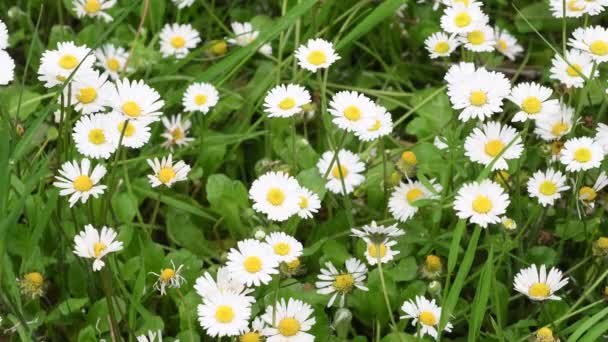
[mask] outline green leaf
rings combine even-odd
[[[414,107],[418,107],[415,112],[415,116],[405,129],[407,133],[417,136],[419,140],[439,134],[441,131],[452,119],[454,115],[453,110],[446,93],[439,88],[427,88],[413,93],[410,104]]]
[[[89,302],[89,298],[69,298],[61,303],[54,309],[51,311],[47,317],[47,322],[52,322],[61,319],[71,314],[78,313],[81,309],[83,307]]]
[[[247,227],[243,224],[240,216],[243,211],[249,208],[248,193],[244,185],[239,180],[233,180],[222,174],[215,174],[208,177],[206,188],[207,192],[207,198],[213,210],[224,218],[227,227],[239,236],[245,236],[247,233]]]
[[[494,270],[493,251],[493,245],[491,244],[487,259],[478,282],[476,294],[472,303],[471,315],[469,320],[468,337],[469,341],[474,341],[478,339],[486,309],[487,303],[492,285],[492,280],[494,275],[493,270]]]

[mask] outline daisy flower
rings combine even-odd
[[[251,303],[245,296],[231,293],[223,293],[221,294],[215,294],[209,297],[205,298],[204,302],[198,306],[199,323],[209,336],[213,337],[234,336],[240,335],[248,330],[248,323],[251,313]]]
[[[42,297],[44,295],[47,285],[44,276],[39,272],[29,272],[24,275],[19,279],[17,281],[20,288],[20,292],[24,295],[34,299]],[[0,323],[2,322],[0,319]]]
[[[325,69],[332,65],[335,62],[341,58],[335,51],[332,43],[322,39],[318,38],[316,39],[310,39],[304,44],[298,47],[295,53],[295,57],[297,58],[299,66],[302,68],[312,72],[315,72],[320,69]]]
[[[554,337],[553,332],[549,327],[542,327],[536,331],[534,340],[533,338],[529,339],[534,342],[560,342],[559,338]]]
[[[600,26],[594,26],[590,27],[578,27],[572,34],[573,37],[569,39],[568,44],[569,45],[574,48],[585,52],[592,59],[596,62],[600,63],[608,61],[608,29]]]
[[[216,275],[217,281],[206,271],[204,275],[197,278],[194,288],[199,296],[204,299],[217,294],[229,293],[246,296],[253,302],[256,300],[252,297],[247,295],[254,291],[254,289],[249,289],[241,282],[234,278],[234,276],[227,267],[219,267]]]
[[[557,111],[549,115],[543,116],[535,121],[536,126],[534,132],[546,141],[550,141],[559,140],[570,132],[574,124],[573,122],[574,108],[569,106],[564,103],[560,103],[559,108]]]
[[[154,331],[150,330],[149,329],[147,335],[143,335],[137,336],[137,342],[155,342],[157,337],[158,337],[158,342],[162,342],[162,334],[161,330]]]
[[[365,253],[366,261],[371,265],[376,265],[379,261],[384,264],[394,259],[394,256],[400,253],[398,250],[393,250],[392,247],[396,245],[398,242],[389,239],[385,239],[380,242],[375,242],[371,241],[367,242]]]
[[[500,223],[502,214],[503,216],[510,202],[508,195],[498,183],[486,179],[480,182],[473,182],[464,184],[458,191],[454,204],[454,210],[457,212],[457,216],[462,219],[467,219],[472,223],[477,224],[485,229],[489,224]]]
[[[362,226],[360,229],[354,228],[351,229],[352,236],[358,237],[362,239],[366,242],[379,242],[383,241],[388,238],[393,238],[401,236],[405,234],[405,233],[402,229],[398,228],[396,224],[388,226],[378,225],[373,220],[370,224]]]
[[[171,267],[161,269],[159,274],[150,271],[150,274],[154,275],[158,278],[154,285],[154,289],[160,292],[161,296],[166,294],[166,288],[180,288],[182,284],[186,282],[186,279],[180,274],[183,267],[183,264],[176,268],[172,260],[171,262]]]
[[[522,269],[514,278],[514,289],[519,292],[527,296],[532,300],[537,301],[543,301],[548,299],[553,300],[561,300],[561,298],[553,294],[568,283],[568,278],[563,276],[561,271],[556,268],[552,268],[547,275],[546,265],[541,265],[539,270],[535,264],[534,264],[527,268]]]
[[[162,144],[163,147],[168,148],[172,150],[174,146],[185,146],[195,139],[186,136],[190,127],[191,127],[191,123],[189,119],[182,120],[181,114],[180,114],[169,117],[171,118],[162,117],[162,122],[165,128],[165,132],[161,136],[167,140]]]
[[[418,338],[427,335],[437,339],[438,331],[437,331],[441,315],[442,309],[435,303],[435,299],[429,300],[422,296],[416,296],[415,301],[411,300],[404,302],[401,308],[401,310],[407,314],[399,318],[404,319],[412,319],[412,326],[416,326],[420,323],[420,328]],[[450,333],[453,327],[451,323],[447,323],[444,330]]]
[[[0,21],[0,50],[4,50],[8,48],[9,44],[8,39],[9,39],[9,35],[6,24],[1,20]]]
[[[492,27],[487,25],[476,27],[470,31],[466,33],[461,33],[460,40],[466,49],[476,52],[490,52],[494,50],[496,44],[494,31]]]
[[[332,150],[324,152],[317,164],[318,172],[323,176],[327,173],[327,178],[326,188],[330,191],[337,194],[348,194],[354,191],[354,188],[362,183],[366,179],[361,173],[365,171],[365,166],[357,155],[347,150],[342,149],[338,152],[337,159],[332,163],[335,154]],[[344,183],[345,193],[343,192],[342,182]]]
[[[106,168],[102,165],[96,165],[91,171],[91,160],[84,158],[79,165],[77,161],[69,162],[64,163],[58,171],[60,175],[55,177],[56,181],[52,184],[61,189],[60,196],[65,196],[70,195],[69,202],[71,208],[79,200],[84,204],[88,199],[90,195],[96,198],[103,193],[106,188],[106,185],[97,185],[106,172]]]
[[[507,98],[519,107],[520,111],[516,113],[512,120],[514,122],[522,122],[528,119],[537,119],[559,112],[559,101],[556,99],[549,99],[552,95],[553,91],[549,88],[536,83],[529,83],[521,83],[512,88],[511,95]]]
[[[376,105],[368,98],[364,95],[353,91],[340,91],[333,96],[330,102],[328,111],[333,117],[332,122],[340,128],[350,132],[362,131],[373,127],[375,120]]]
[[[584,86],[585,80],[599,75],[599,71],[596,69],[592,76],[593,65],[591,57],[586,53],[576,50],[571,50],[566,53],[566,58],[567,62],[560,56],[556,54],[552,60],[552,65],[550,69],[550,78],[561,82],[567,87],[571,87],[580,88]],[[581,74],[585,77],[584,79]]]
[[[593,208],[593,202],[597,196],[597,192],[601,191],[605,187],[608,185],[608,177],[605,171],[601,171],[596,180],[593,187],[586,186],[582,186],[579,191],[578,198],[587,204],[590,204]]]
[[[66,87],[63,92],[66,99],[71,92],[71,104],[74,106],[75,110],[83,114],[89,114],[104,111],[112,92],[113,85],[107,79],[107,75],[100,74],[99,72],[92,70],[91,71],[80,73],[72,80],[71,90]]]
[[[585,4],[586,0],[565,0],[566,7],[565,8],[565,16],[568,18],[577,18],[582,17],[586,13],[585,8]],[[563,18],[564,14],[564,0],[549,0],[549,4],[552,15],[556,18]]]
[[[318,212],[321,207],[321,202],[317,194],[304,187],[300,187],[298,191],[299,200],[299,209],[297,214],[300,218],[307,219],[312,218],[314,214]]]
[[[560,154],[560,162],[566,166],[566,170],[572,172],[576,171],[587,170],[594,168],[599,167],[604,157],[604,152],[601,145],[589,137],[582,137],[578,138],[573,138],[565,142]]]
[[[93,266],[93,271],[98,271],[102,269],[105,264],[102,260],[103,257],[110,253],[122,250],[124,244],[120,241],[116,241],[117,233],[111,228],[103,226],[100,232],[88,223],[84,228],[84,230],[74,237],[74,245],[75,243],[74,253],[80,257],[94,259]]]
[[[146,84],[142,80],[136,81],[130,81],[126,79],[116,81],[116,86],[110,99],[110,106],[116,111],[124,115],[125,119],[136,120],[142,120],[148,122],[154,122],[159,120],[162,113],[160,109],[164,106],[164,102],[158,92]]]
[[[194,2],[194,0],[172,0],[173,4],[177,6],[179,9],[183,9],[191,6]]]
[[[151,135],[150,127],[148,122],[141,120],[126,120],[122,114],[114,111],[108,114],[108,120],[110,123],[110,130],[113,130],[121,143],[121,145],[131,148],[139,148],[146,144],[149,140]],[[120,137],[122,134],[122,140],[120,141]],[[125,128],[125,122],[127,126]]]
[[[279,85],[270,90],[266,96],[264,102],[265,111],[269,117],[290,117],[302,111],[302,106],[311,102],[311,97],[309,92],[302,86],[294,84],[288,84],[286,85]]]
[[[132,72],[134,68],[128,67],[126,71],[123,70],[129,55],[125,49],[121,47],[117,47],[112,44],[106,44],[99,48],[94,52],[97,59],[96,65],[104,70],[104,75],[108,75],[112,80],[118,80],[120,75],[119,74],[121,71]]]
[[[303,248],[302,244],[293,237],[282,232],[273,232],[266,236],[265,241],[272,249],[278,261],[287,263],[291,262],[301,256],[303,252]]]
[[[473,3],[468,6],[460,2],[446,8],[440,20],[442,29],[447,32],[456,34],[467,33],[472,31],[477,27],[485,25],[488,23],[489,19],[482,11],[478,3]]]
[[[260,317],[256,317],[253,321],[251,325],[251,329],[250,329],[239,337],[239,342],[262,342],[262,332],[265,327],[265,325],[263,321]]]
[[[14,78],[14,72],[15,64],[13,59],[5,50],[0,50],[0,65],[2,65],[2,68],[0,68],[0,85],[6,85],[10,83]]]
[[[88,17],[95,18],[99,17],[106,22],[110,22],[114,19],[107,13],[105,11],[111,8],[116,4],[116,0],[73,0],[74,10],[78,18]]]
[[[246,46],[253,42],[258,36],[259,32],[255,30],[250,22],[242,22],[244,23],[236,22],[232,22],[231,27],[234,34],[234,38],[227,39],[228,43],[240,46]]]
[[[598,123],[596,130],[596,132],[595,141],[602,146],[604,153],[608,154],[608,125],[602,123]]]
[[[560,192],[567,191],[570,187],[566,183],[567,179],[560,171],[551,169],[549,169],[544,172],[538,171],[530,178],[527,184],[527,188],[531,197],[535,197],[543,207],[549,205],[553,205],[555,201],[561,197]]]
[[[462,83],[467,81],[474,76],[476,72],[476,66],[472,63],[465,62],[461,62],[451,66],[446,73],[444,79],[447,83],[448,92],[453,89],[460,86]]]
[[[376,104],[374,104],[375,109],[374,112],[374,122],[371,126],[367,128],[361,127],[354,132],[359,139],[363,141],[370,141],[388,135],[392,132],[393,127],[393,123],[391,115],[384,107]]]
[[[368,291],[368,289],[364,284],[367,274],[367,266],[355,258],[348,258],[345,263],[346,271],[338,271],[331,262],[325,262],[325,268],[321,268],[318,280],[314,285],[318,288],[317,293],[324,295],[331,295],[327,306],[331,307],[337,297],[340,296],[339,307],[344,307],[346,295],[352,291],[355,287],[364,291]]]
[[[407,180],[407,183],[400,182],[391,195],[388,204],[391,215],[399,221],[404,222],[415,215],[418,212],[419,208],[413,204],[415,201],[423,199],[436,199],[440,197],[436,193],[442,192],[442,186],[439,184],[435,184],[435,178],[429,181],[434,190],[429,189],[419,181],[415,181]]]
[[[293,215],[298,213],[300,208],[299,204],[300,200],[298,195],[298,191],[300,187],[296,179],[283,172],[268,172],[253,182],[249,192],[249,197],[254,201],[253,208],[256,211],[267,215],[268,219],[274,221],[284,221]]]
[[[498,51],[512,61],[523,52],[523,47],[518,43],[516,38],[507,31],[496,26],[494,29],[495,38],[494,36],[495,43],[496,41],[495,47]]]
[[[425,46],[427,50],[430,54],[429,56],[433,59],[441,57],[447,57],[458,47],[460,43],[458,39],[453,35],[449,35],[443,32],[436,32],[431,35],[425,39]]]
[[[148,175],[148,177],[152,187],[156,187],[160,185],[164,185],[170,188],[174,183],[188,179],[186,178],[191,168],[184,161],[179,161],[173,165],[172,156],[170,153],[168,157],[164,157],[160,160],[157,158],[147,160],[148,165],[153,169],[154,175]]]
[[[503,216],[501,219],[501,223],[504,228],[509,231],[512,231],[516,229],[517,227],[517,222],[511,218],[507,217],[508,216]]]
[[[251,239],[247,239],[238,242],[237,248],[232,248],[228,254],[227,269],[234,278],[247,286],[259,286],[262,284],[268,284],[272,279],[272,275],[278,273],[279,260],[270,245]]]
[[[76,145],[77,150],[81,154],[91,158],[95,158],[108,159],[118,147],[118,137],[109,116],[105,114],[93,114],[86,116],[81,116],[80,120],[76,122],[73,131],[73,139]]]
[[[198,31],[193,28],[191,24],[179,24],[176,23],[172,24],[166,24],[160,32],[160,51],[163,57],[175,56],[178,60],[184,58],[192,49],[196,48],[197,44],[201,41]]]
[[[491,170],[507,169],[508,166],[506,161],[519,158],[523,150],[522,141],[517,132],[514,128],[507,125],[503,126],[498,122],[493,121],[482,125],[483,126],[474,129],[465,140],[464,149],[465,147],[465,154],[471,161],[485,165],[489,165],[494,159],[498,157]],[[500,152],[504,152],[499,157]],[[509,145],[514,140],[510,147]]]
[[[314,311],[310,305],[297,299],[290,298],[286,304],[283,298],[275,304],[267,306],[266,311],[261,317],[268,326],[263,330],[263,334],[266,338],[266,342],[313,342],[316,337],[306,332],[310,330],[315,323]]]
[[[426,256],[424,263],[420,269],[423,276],[428,279],[435,279],[440,276],[443,269],[443,265],[440,257],[434,254],[430,254]]]
[[[76,69],[80,65],[75,76],[83,72],[90,71],[95,61],[95,56],[89,54],[90,49],[85,46],[78,46],[71,42],[59,42],[56,50],[47,50],[43,53],[38,71],[38,80],[45,82],[45,87],[50,88],[63,83]]]
[[[187,88],[182,99],[182,104],[185,112],[193,112],[198,111],[205,114],[218,103],[219,98],[219,94],[215,87],[208,83],[194,83]]]
[[[606,0],[585,0],[583,4],[586,13],[593,16],[593,15],[597,15],[604,11],[605,7],[608,7],[608,1]]]

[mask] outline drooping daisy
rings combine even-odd
[[[191,126],[191,122],[187,119],[183,120],[181,114],[177,114],[169,118],[163,117],[162,122],[165,128],[165,132],[161,136],[167,140],[162,144],[163,147],[168,148],[172,150],[174,146],[184,146],[189,144],[194,138],[187,137],[188,131]]]
[[[108,114],[108,120],[110,123],[110,129],[115,131],[116,136],[122,145],[131,148],[139,148],[146,144],[149,141],[151,134],[149,123],[143,120],[128,120],[120,113],[114,111]],[[121,134],[122,136],[122,140],[120,140]]]
[[[378,225],[374,220],[370,224],[362,226],[360,229],[355,228],[351,228],[352,236],[358,237],[362,239],[367,242],[380,242],[388,238],[393,238],[401,236],[405,234],[405,233],[402,229],[398,228],[396,224],[388,226]]]
[[[304,187],[300,187],[298,191],[299,200],[299,209],[297,214],[300,218],[307,219],[312,218],[314,214],[318,212],[321,207],[321,202],[318,195],[310,190]]]
[[[506,216],[503,216],[501,219],[501,223],[504,228],[509,231],[512,231],[516,229],[517,227],[517,222],[511,218]]]
[[[325,262],[325,268],[321,268],[318,280],[315,285],[319,294],[327,295],[332,294],[330,298],[327,306],[331,307],[337,297],[340,296],[339,307],[344,307],[346,295],[356,288],[364,291],[368,291],[368,288],[363,283],[367,275],[367,266],[355,258],[348,258],[345,263],[346,271],[338,271],[334,265],[330,262]]]
[[[296,50],[295,55],[298,61],[300,67],[309,71],[314,72],[320,69],[325,69],[332,65],[336,61],[340,59],[340,57],[335,51],[332,43],[322,39],[318,38],[316,39],[310,39]]]
[[[484,25],[473,28],[471,31],[461,34],[460,39],[465,48],[471,51],[478,52],[490,52],[494,50],[496,44],[494,31],[492,27],[488,25]]]
[[[570,132],[574,124],[573,122],[574,108],[564,103],[560,103],[558,110],[552,114],[544,116],[535,121],[536,126],[534,132],[546,141],[551,141],[558,140]]]
[[[229,293],[246,296],[251,299],[252,303],[256,299],[247,295],[255,290],[254,289],[246,288],[245,284],[236,279],[227,267],[219,267],[216,276],[217,281],[206,271],[204,275],[197,278],[194,288],[199,296],[204,299],[217,294]]]
[[[389,239],[385,239],[379,242],[369,241],[366,246],[365,255],[367,262],[371,265],[376,265],[379,261],[383,264],[393,260],[394,256],[400,253],[400,251],[391,249],[397,244],[397,242]]]
[[[74,237],[74,245],[75,243],[74,253],[79,256],[85,258],[95,259],[93,263],[93,271],[98,271],[102,269],[105,264],[102,260],[103,257],[110,253],[122,250],[123,248],[123,242],[115,240],[118,234],[111,228],[103,226],[100,232],[88,223],[84,228],[84,230]]]
[[[43,53],[38,71],[38,80],[45,82],[45,87],[50,88],[54,86],[62,84],[76,69],[80,65],[75,75],[83,72],[90,71],[95,61],[95,56],[89,54],[90,49],[85,46],[78,46],[71,42],[59,42],[56,50],[47,50]]]
[[[496,26],[494,29],[495,39],[495,48],[502,54],[512,61],[523,52],[523,47],[518,43],[516,38],[510,34],[507,30],[500,28]]]
[[[442,29],[447,32],[456,34],[467,33],[472,31],[476,27],[482,26],[488,24],[489,18],[482,11],[479,4],[475,3],[468,6],[462,3],[456,3],[452,6],[446,7],[440,20]]]
[[[8,48],[9,44],[8,39],[9,41],[9,35],[6,24],[1,20],[0,21],[0,50],[4,50]]]
[[[555,201],[561,197],[560,192],[567,191],[570,187],[566,184],[567,178],[558,170],[548,169],[546,172],[540,171],[535,172],[528,182],[527,187],[530,196],[537,198],[539,202],[542,206],[553,205]]]
[[[133,71],[133,67],[127,67],[127,71],[123,69],[129,56],[128,52],[122,47],[117,47],[112,44],[105,44],[94,52],[97,59],[97,63],[96,65],[100,67],[104,70],[104,74],[109,75],[110,79],[117,80],[119,77],[119,73],[124,71],[128,73]]]
[[[161,113],[160,109],[164,106],[164,102],[158,92],[143,82],[143,80],[135,81],[130,81],[126,79],[116,81],[116,86],[111,97],[110,106],[116,111],[124,115],[125,119],[136,120],[142,120],[148,122],[152,122],[160,120]]]
[[[2,65],[2,68],[0,68],[0,85],[6,85],[10,83],[14,78],[14,72],[15,64],[13,59],[5,50],[0,50],[0,65]]]
[[[310,93],[302,86],[295,84],[290,84],[284,85],[282,84],[275,87],[269,91],[265,98],[264,103],[265,112],[267,113],[268,117],[290,117],[298,113],[302,112],[302,106],[311,102]]]
[[[404,319],[412,319],[411,326],[416,326],[420,323],[419,338],[427,334],[436,339],[438,334],[437,328],[440,320],[442,309],[435,303],[435,299],[429,300],[421,296],[416,296],[415,301],[411,300],[404,302],[401,308],[401,310],[407,314],[399,318]],[[444,330],[450,333],[453,327],[451,323],[447,323]]]
[[[185,278],[180,274],[183,267],[183,264],[176,268],[172,260],[171,263],[171,267],[162,268],[159,273],[150,272],[150,274],[154,275],[158,278],[154,285],[154,289],[160,292],[161,296],[166,294],[166,288],[180,288],[183,283],[186,282]]]
[[[568,18],[577,18],[582,17],[586,13],[585,8],[585,0],[565,0],[565,16]],[[552,14],[555,18],[563,18],[564,14],[564,0],[549,0],[549,3]]]
[[[247,239],[238,242],[237,248],[232,248],[228,254],[227,269],[232,274],[235,279],[248,286],[260,286],[260,284],[268,284],[272,279],[272,275],[278,273],[279,260],[270,245],[251,239]]]
[[[248,330],[248,324],[251,314],[251,303],[245,296],[231,293],[224,293],[220,294],[215,294],[206,298],[203,303],[198,306],[199,323],[209,336],[214,337],[233,336],[237,336]]]
[[[430,183],[434,189],[432,190],[429,189],[419,181],[412,181],[408,180],[407,183],[400,182],[391,195],[388,205],[390,212],[394,218],[402,222],[406,221],[417,213],[419,208],[412,204],[416,201],[422,199],[435,199],[440,197],[436,194],[442,192],[442,186],[439,184],[435,184],[435,180],[431,178]]]
[[[365,128],[361,126],[355,131],[355,135],[362,141],[369,141],[374,140],[380,137],[388,135],[392,132],[393,126],[392,117],[390,113],[382,106],[375,104],[374,117],[374,122],[371,127]]]
[[[58,171],[60,175],[55,177],[56,181],[52,184],[61,189],[60,196],[66,196],[70,195],[69,202],[71,208],[80,199],[81,203],[85,203],[91,195],[96,198],[103,193],[106,188],[105,185],[98,184],[101,179],[106,173],[106,168],[102,165],[96,165],[91,171],[91,160],[84,158],[79,165],[77,161],[69,162],[64,163]]]
[[[510,203],[509,197],[500,185],[488,179],[478,182],[465,183],[458,191],[454,204],[454,208],[459,218],[463,219],[467,219],[471,222],[485,228],[490,224],[500,223],[500,218],[506,211],[506,209]]]
[[[556,99],[550,99],[553,91],[549,88],[536,83],[521,83],[512,88],[511,93],[508,99],[520,107],[520,111],[516,113],[512,120],[514,122],[522,122],[528,119],[537,119],[559,112],[559,101]]]
[[[74,10],[78,18],[88,17],[95,18],[99,17],[106,22],[110,22],[114,19],[105,11],[111,8],[116,4],[116,0],[74,0]]]
[[[173,24],[166,24],[160,32],[160,50],[164,58],[165,57],[174,56],[178,59],[184,58],[191,50],[196,48],[197,44],[201,41],[198,31],[193,28],[191,24],[179,24],[175,23]]]
[[[548,299],[553,300],[561,300],[561,298],[553,294],[568,283],[568,278],[563,276],[561,271],[556,268],[552,268],[547,275],[546,265],[540,265],[540,271],[534,263],[528,268],[521,269],[514,279],[514,289],[519,292],[525,295],[532,300],[537,301],[543,301]]]
[[[315,318],[313,315],[314,311],[310,305],[297,299],[290,298],[286,304],[283,298],[274,305],[268,305],[262,318],[268,326],[263,330],[263,334],[266,338],[266,342],[313,342],[315,337],[308,332],[316,322]]]
[[[592,187],[588,186],[583,186],[579,189],[578,196],[579,200],[583,201],[583,202],[591,207],[595,207],[593,202],[596,198],[598,192],[608,185],[608,177],[605,171],[601,171]]]
[[[153,169],[154,175],[148,175],[148,177],[152,187],[156,187],[160,185],[164,185],[170,187],[175,183],[181,181],[186,180],[191,167],[183,161],[179,161],[173,165],[172,154],[170,154],[166,157],[164,157],[160,160],[157,158],[147,160],[148,165]]]
[[[443,32],[436,32],[431,35],[425,39],[425,46],[427,50],[430,54],[429,56],[433,59],[441,57],[446,57],[450,55],[460,44],[459,40],[453,35],[449,35]]]
[[[303,247],[301,243],[293,237],[282,232],[273,232],[266,236],[265,241],[272,249],[275,255],[279,262],[283,262],[287,263],[291,262],[301,256],[303,252]]]
[[[340,91],[331,98],[328,111],[333,117],[332,122],[339,127],[350,132],[365,130],[372,128],[375,122],[376,112],[376,105],[366,96],[353,91]]]
[[[77,111],[83,114],[89,114],[103,111],[108,103],[108,100],[112,93],[113,85],[109,82],[106,75],[101,74],[96,71],[92,70],[87,72],[78,73],[78,76],[74,78],[70,89],[64,87],[64,95],[66,99],[71,92],[71,103]]]
[[[268,172],[253,182],[249,192],[249,197],[254,201],[253,209],[266,215],[269,220],[278,221],[284,221],[293,215],[298,213],[300,207],[299,205],[300,199],[298,195],[299,185],[296,179],[283,172]]]
[[[365,166],[357,155],[347,150],[342,149],[338,152],[337,159],[332,163],[335,152],[331,151],[324,152],[317,164],[318,171],[323,177],[327,172],[327,179],[326,188],[330,191],[337,194],[347,194],[353,192],[355,188],[363,182],[365,178],[361,173],[365,170]],[[345,193],[342,184],[344,182]]]
[[[81,117],[74,127],[73,134],[73,139],[79,152],[87,157],[94,158],[108,159],[116,150],[118,146],[118,137],[109,116],[105,114],[93,114]]]
[[[420,267],[420,271],[425,278],[430,279],[434,279],[438,278],[441,274],[443,269],[443,264],[439,256],[432,254],[428,254],[425,258],[424,264]]]
[[[47,287],[47,283],[43,275],[39,272],[33,271],[35,272],[29,272],[25,274],[19,279],[18,278],[18,283],[20,288],[20,292],[24,295],[33,299],[35,299],[43,296]]]
[[[573,138],[565,142],[560,154],[560,162],[566,166],[566,170],[571,172],[584,170],[588,170],[594,168],[599,167],[604,157],[604,152],[601,146],[591,138],[587,137],[581,137],[579,138]]]
[[[137,336],[137,342],[156,342],[158,336],[158,342],[162,342],[162,331],[160,330],[155,331],[149,330],[148,331],[147,335],[141,335]]]
[[[219,94],[215,87],[208,83],[194,83],[187,88],[182,99],[182,104],[185,112],[193,112],[198,111],[205,114],[213,107],[216,105],[219,99]]]
[[[499,122],[492,121],[482,125],[480,128],[475,128],[465,140],[464,149],[465,147],[465,154],[471,161],[485,165],[489,165],[502,152],[500,156],[493,165],[492,170],[508,169],[507,160],[516,159],[520,156],[523,150],[522,141],[517,132],[514,128],[507,125],[502,126]]]
[[[194,0],[172,0],[172,1],[179,9],[183,9],[191,6],[194,2]]]
[[[572,47],[585,52],[596,62],[600,63],[608,61],[608,29],[600,26],[593,26],[591,27],[578,27],[572,34],[572,38],[569,39],[568,44]]]
[[[561,82],[567,87],[582,88],[585,82],[585,78],[588,79],[599,75],[599,71],[597,70],[591,75],[593,68],[592,58],[587,54],[578,50],[573,50],[566,52],[566,62],[561,56],[556,54],[552,60],[552,66],[550,69],[550,78]]]
[[[603,149],[605,154],[608,154],[608,125],[602,123],[598,123],[596,130],[596,132],[595,141],[602,146]]]

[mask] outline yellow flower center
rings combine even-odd
[[[248,256],[245,260],[243,264],[246,271],[250,273],[255,273],[260,271],[262,267],[262,262],[260,258],[256,256]]]
[[[122,134],[124,129],[124,136],[126,137],[130,137],[134,135],[135,133],[135,126],[131,123],[129,122],[125,129],[125,122],[127,121],[121,121],[118,126],[118,130],[119,134]]]
[[[475,106],[482,106],[487,103],[487,97],[485,92],[481,91],[472,91],[469,99],[471,104]]]
[[[240,336],[239,340],[241,341],[239,342],[258,342],[260,341],[260,337],[259,333],[255,332],[249,332]]]
[[[542,327],[544,328],[539,329],[536,334],[537,339],[539,339],[542,341],[553,341],[553,333],[551,329],[547,327]]]
[[[371,242],[368,246],[368,253],[371,257],[375,258],[379,257],[381,258],[385,256],[387,251],[387,249],[386,245],[382,243],[380,245],[379,243],[379,248],[376,247],[376,244],[372,243]]]
[[[281,205],[284,202],[285,198],[285,193],[279,188],[270,188],[267,194],[267,199],[272,205],[277,206]]]
[[[175,272],[172,268],[166,268],[162,270],[159,277],[161,281],[166,282],[167,282],[174,278],[176,273]]]
[[[407,199],[408,203],[411,203],[423,196],[423,192],[421,189],[417,188],[411,188],[406,194],[406,201]]]
[[[425,265],[428,270],[434,272],[440,271],[442,267],[442,263],[440,257],[430,254],[432,255],[427,255],[426,259],[425,260]]]
[[[317,66],[320,65],[324,64],[326,62],[327,58],[324,52],[319,50],[314,50],[309,53],[307,57],[307,61],[312,64]]]
[[[568,1],[568,9],[575,12],[584,10],[584,6],[577,6],[577,0],[572,0]]]
[[[215,316],[216,320],[221,323],[225,323],[223,324],[229,323],[233,321],[235,315],[234,311],[231,306],[225,305],[219,305],[216,309]]]
[[[223,41],[218,41],[214,43],[211,47],[211,50],[213,54],[218,55],[224,55],[227,51],[227,47],[228,47],[226,42],[222,40]]]
[[[608,54],[608,43],[604,41],[600,40],[597,40],[592,43],[591,43],[589,47],[591,52],[595,55],[603,56]]]
[[[478,195],[474,200],[472,205],[475,212],[479,214],[485,214],[489,212],[492,209],[493,205],[491,200],[486,196],[482,195]]]
[[[567,123],[563,122],[558,122],[552,126],[551,132],[554,136],[558,137],[565,133],[569,127]]]
[[[89,176],[85,175],[81,175],[77,177],[76,177],[73,183],[74,188],[79,192],[85,192],[90,190],[93,186],[93,182]]]
[[[587,186],[583,186],[579,191],[579,197],[583,200],[588,201],[592,201],[596,198],[597,194],[593,188]]]
[[[185,46],[185,39],[181,36],[173,36],[175,37],[171,38],[170,42],[173,47],[177,49],[182,48]]]
[[[37,272],[30,272],[25,275],[24,278],[29,284],[31,287],[38,288],[42,287],[44,283],[44,278],[41,273]]]
[[[107,247],[104,243],[98,242],[96,242],[93,247],[94,255],[97,258],[99,258],[103,252],[107,249]]]
[[[184,134],[182,130],[179,128],[175,128],[175,129],[171,131],[171,135],[173,140],[176,141],[180,140],[184,138]]]
[[[432,312],[428,311],[422,311],[419,316],[419,321],[423,324],[429,326],[433,326],[437,323],[435,315]]]
[[[75,95],[78,100],[78,101],[84,104],[88,104],[94,102],[97,97],[97,92],[95,88],[93,87],[84,87],[80,89],[79,94]]]
[[[136,102],[132,101],[128,101],[123,104],[122,109],[124,113],[130,117],[136,118],[137,117],[142,113],[141,107]]]
[[[540,297],[545,298],[549,296],[550,294],[550,288],[544,283],[535,283],[530,287],[528,292],[530,296],[535,297]]]
[[[462,28],[467,26],[471,24],[472,19],[470,15],[466,12],[461,12],[456,15],[454,19],[454,23],[457,27]]]
[[[289,97],[286,98],[279,102],[278,106],[283,110],[287,110],[292,109],[295,105],[295,101],[293,98]]]
[[[203,94],[197,94],[194,99],[195,104],[199,106],[204,105],[207,101],[207,96],[206,96]]]
[[[377,131],[381,128],[381,124],[380,120],[376,120],[373,126],[368,129],[368,131],[373,132]]]
[[[557,186],[554,182],[547,180],[545,180],[545,181],[541,183],[539,187],[539,191],[544,195],[549,196],[555,194],[557,191]]]
[[[333,167],[332,173],[333,177],[339,179],[345,178],[348,174],[349,172],[347,168],[341,164],[339,168],[337,165]]]
[[[340,274],[335,277],[333,284],[333,286],[336,291],[345,293],[350,291],[353,287],[354,283],[354,277],[350,274]]]
[[[591,160],[592,156],[592,153],[590,149],[585,147],[579,147],[574,153],[574,159],[579,162],[581,163],[585,163]]]
[[[401,155],[401,160],[408,164],[413,165],[417,164],[417,158],[414,152],[410,151],[404,151]]]
[[[115,72],[119,70],[120,66],[120,62],[115,58],[108,58],[106,62],[106,65],[108,69]]]
[[[523,102],[522,103],[522,108],[526,113],[531,114],[536,114],[541,111],[542,106],[542,102],[536,97],[532,96],[525,98]]]
[[[497,156],[502,150],[503,150],[504,146],[503,142],[497,139],[493,140],[491,140],[486,143],[485,148],[485,153],[490,156],[493,157]]]
[[[281,335],[286,336],[292,336],[296,335],[299,331],[300,327],[300,325],[299,321],[293,318],[289,317],[281,320],[279,323],[278,329]]]
[[[344,117],[351,121],[358,121],[361,117],[361,112],[359,108],[351,105],[346,108],[343,112]]]
[[[304,209],[308,207],[308,201],[306,197],[304,196],[300,196],[299,208]]]
[[[169,183],[176,175],[176,174],[175,170],[171,167],[162,167],[158,173],[157,177],[159,181],[165,184]]]
[[[75,68],[78,64],[78,60],[76,56],[70,54],[66,54],[66,55],[61,56],[59,60],[59,65],[64,69],[71,69]]]
[[[508,46],[507,42],[503,39],[499,39],[497,43],[498,50],[504,52],[508,50]]]
[[[102,144],[106,141],[104,132],[102,129],[98,128],[94,128],[90,130],[88,137],[90,142],[96,145],[98,145]]]
[[[450,47],[447,41],[441,41],[436,44],[433,51],[439,54],[444,54],[448,52]]]
[[[582,69],[581,65],[577,64],[572,64],[568,66],[566,71],[569,76],[572,77],[580,77],[581,72],[582,74]]]
[[[289,270],[294,270],[299,267],[301,263],[299,259],[296,258],[296,259],[288,263],[287,264]]]
[[[275,254],[277,254],[283,256],[287,255],[290,251],[290,247],[289,244],[282,242],[275,244],[273,247]]]
[[[608,249],[608,237],[599,237],[597,241],[597,247],[599,247],[601,249]]]
[[[482,44],[485,40],[485,36],[483,32],[478,30],[477,30],[470,32],[467,36],[468,41],[472,44],[474,45],[478,45]]]
[[[93,14],[98,12],[101,8],[101,5],[99,1],[97,0],[87,0],[84,6],[85,11],[89,14]]]

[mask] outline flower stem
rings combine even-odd
[[[378,268],[381,284],[383,294],[388,313],[394,333],[398,336],[400,341],[404,342],[402,338],[397,329],[397,325],[392,312],[392,308],[386,287],[383,271],[381,259],[380,254],[380,249],[381,245],[376,243],[376,255]]]

